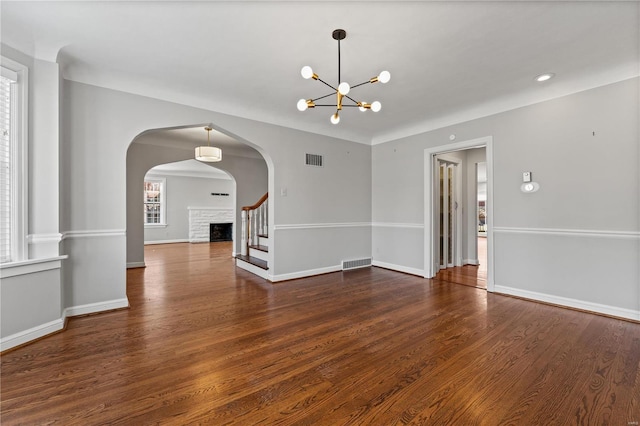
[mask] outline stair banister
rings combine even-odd
[[[242,233],[241,252],[244,256],[249,254],[249,245],[258,244],[258,235],[266,235],[268,228],[268,205],[267,201],[268,197],[268,193],[265,193],[254,205],[242,207]]]

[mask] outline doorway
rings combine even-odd
[[[492,136],[425,149],[424,153],[425,179],[424,213],[425,217],[424,240],[424,278],[433,278],[441,271],[448,273],[459,273],[464,268],[470,269],[463,274],[470,281],[475,274],[469,273],[483,268],[484,272],[481,283],[478,275],[478,286],[493,292],[494,285],[493,278],[492,188]],[[480,229],[477,163],[486,163],[486,178],[482,185],[485,189],[483,233],[486,235],[483,241],[478,241]],[[485,152],[482,159],[472,158],[466,159],[468,153],[470,157],[473,152]],[[480,265],[482,252],[486,252],[486,260]],[[475,148],[485,148],[480,151]]]

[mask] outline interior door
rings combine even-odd
[[[438,269],[442,269],[455,266],[456,262],[456,257],[460,248],[457,242],[458,227],[457,212],[458,207],[457,196],[457,170],[458,164],[440,158],[436,158],[436,209],[436,217],[438,221],[438,226],[439,242],[437,245],[437,260]]]

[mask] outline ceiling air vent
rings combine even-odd
[[[308,154],[307,152],[306,156],[306,160],[305,164],[311,166],[323,167],[323,157],[322,155],[314,154]]]

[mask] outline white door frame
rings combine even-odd
[[[487,199],[486,203],[487,221],[487,291],[494,292],[494,254],[493,231],[493,136],[487,136],[481,138],[424,149],[424,268],[424,278],[433,278],[438,271],[435,257],[437,240],[437,228],[434,197],[435,191],[434,187],[435,183],[434,156],[440,154],[444,154],[448,152],[477,148],[486,147],[487,181]]]

